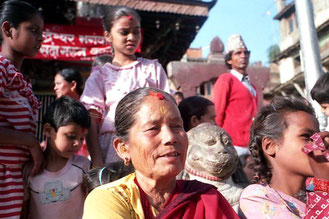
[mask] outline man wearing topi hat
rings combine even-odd
[[[256,114],[257,110],[257,97],[256,88],[251,84],[246,70],[248,66],[250,53],[240,35],[234,34],[229,39],[227,45],[227,53],[225,57],[225,64],[230,71],[219,76],[215,84],[214,91],[214,101],[216,112],[216,121],[217,125],[223,128],[231,137],[239,156],[249,153],[248,147],[249,141],[249,133],[253,118]]]

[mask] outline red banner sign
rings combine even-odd
[[[91,61],[96,57],[105,54],[111,54],[111,47],[105,39],[103,35],[103,31],[102,28],[96,27],[97,28],[82,26],[74,26],[52,25],[46,24],[44,30],[43,34],[44,40],[41,47],[39,52],[35,58],[38,59],[63,60],[86,61]]]

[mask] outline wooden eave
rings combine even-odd
[[[194,16],[206,16],[207,18],[210,9],[218,0],[213,0],[209,2],[206,2],[198,0],[156,0],[158,1],[152,0],[72,0],[78,2],[85,2],[95,4],[107,5],[112,6],[127,6],[135,9],[141,11],[157,12],[178,14]]]
[[[295,11],[295,4],[296,3],[292,2],[289,4],[278,13],[273,19],[277,20],[281,20],[283,18],[288,16],[293,12]]]

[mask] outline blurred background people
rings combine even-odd
[[[183,99],[182,101],[178,106],[181,115],[183,120],[184,126],[185,131],[189,131],[191,128],[195,127],[199,124],[205,122],[215,124],[215,117],[216,117],[214,104],[209,100],[203,97],[199,96],[193,96]]]

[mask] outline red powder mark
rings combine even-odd
[[[151,91],[149,92],[150,96],[152,96],[156,97],[160,100],[161,100],[165,99],[164,95],[160,93]]]
[[[134,18],[130,15],[127,16],[128,20],[132,21],[133,19]]]

